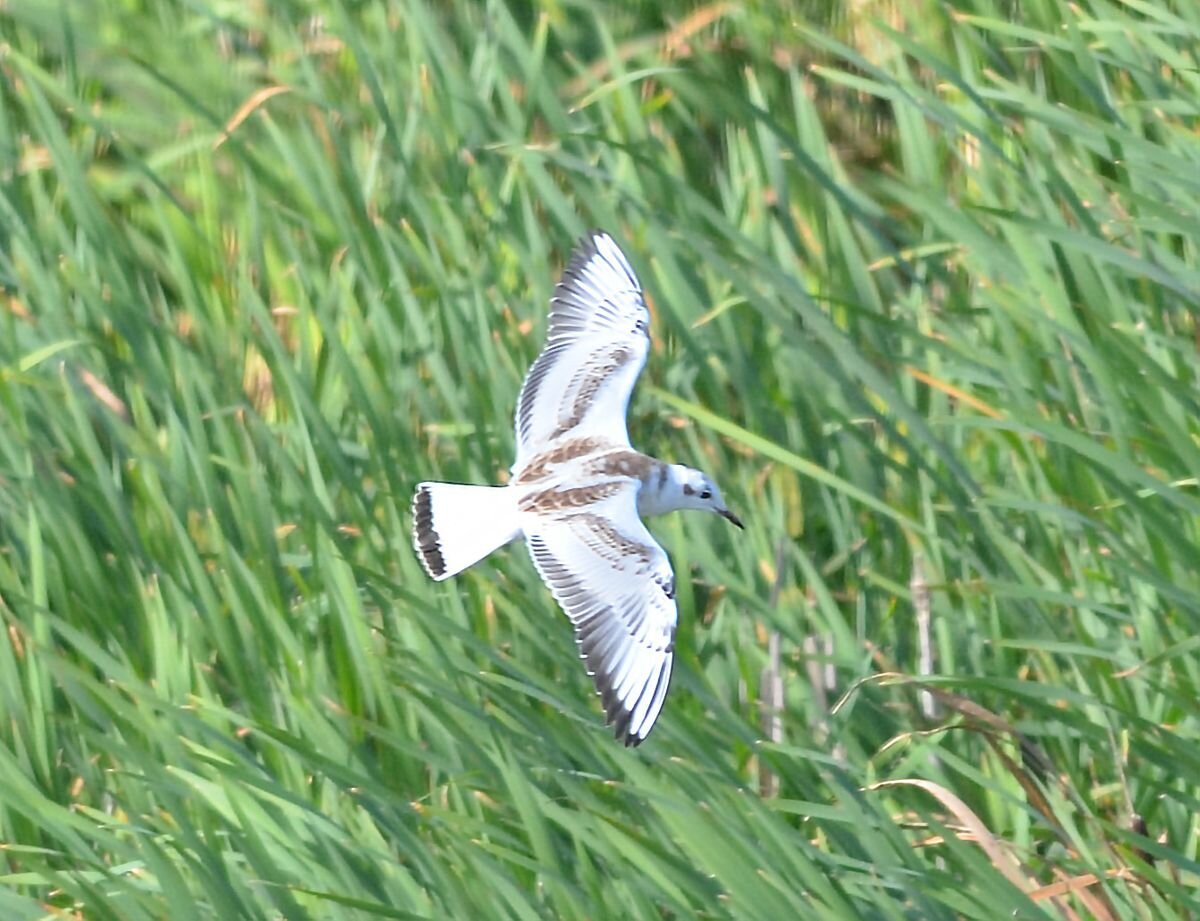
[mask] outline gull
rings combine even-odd
[[[525,377],[516,406],[516,457],[506,486],[484,486],[429,482],[418,484],[413,501],[413,546],[428,575],[438,582],[459,573],[499,548],[523,537],[539,575],[574,626],[575,637],[616,737],[629,747],[646,739],[661,712],[670,680],[677,616],[674,575],[667,555],[645,527],[642,518],[682,509],[710,510],[742,528],[711,478],[699,470],[658,460],[631,448],[625,417],[632,390],[649,352],[649,314],[638,279],[622,251],[607,233],[593,230],[578,243],[552,298],[545,346]]]

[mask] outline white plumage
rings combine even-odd
[[[413,544],[423,565],[433,579],[447,579],[512,540],[524,536],[536,569],[574,626],[577,641],[618,738],[630,746],[645,740],[661,712],[670,680],[677,615],[674,576],[667,556],[643,524],[640,516],[685,508],[710,510],[741,526],[710,479],[700,471],[659,461],[631,449],[625,423],[628,401],[649,351],[649,316],[637,278],[621,250],[608,234],[594,230],[579,243],[552,298],[546,344],[527,375],[518,400],[516,419],[517,452],[510,483],[503,488],[436,483],[419,483],[413,502]]]

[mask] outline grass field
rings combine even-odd
[[[0,857],[0,917],[7,919],[927,919],[1179,919],[1200,917],[1200,296],[1200,5],[1124,0],[853,3],[830,19],[825,3],[591,4],[580,2],[10,0],[0,6]],[[711,471],[748,527],[743,535],[712,516],[670,515],[653,526],[678,572],[681,624],[672,693],[654,736],[634,751],[612,741],[568,628],[519,546],[440,586],[426,579],[409,547],[408,499],[417,480],[499,481],[513,458],[513,400],[543,333],[547,299],[575,238],[591,225],[609,229],[628,251],[652,301],[654,347],[629,415],[638,448]]]

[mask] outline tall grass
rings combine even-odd
[[[831,19],[787,3],[592,7],[573,3],[34,3],[15,0],[0,11],[0,618],[0,912],[6,917],[164,918],[1187,918],[1196,917],[1200,572],[1197,346],[1200,13],[1188,3],[865,4]],[[668,517],[653,525],[679,573],[680,631],[674,688],[655,736],[632,752],[611,741],[563,618],[518,547],[448,584],[426,581],[408,546],[408,499],[417,480],[499,481],[512,459],[512,401],[542,336],[547,298],[576,234],[596,224],[620,237],[652,297],[654,348],[629,418],[639,448],[710,469],[749,529],[742,535],[705,516]]]

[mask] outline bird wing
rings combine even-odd
[[[625,418],[630,395],[649,351],[649,315],[637,277],[613,238],[601,231],[592,231],[579,242],[552,297],[546,342],[523,382],[516,415],[517,454],[514,471],[548,444],[570,433],[572,437],[599,437],[617,444],[629,444]]]
[[[649,734],[662,708],[670,681],[677,613],[674,576],[668,557],[640,520],[636,506],[638,483],[633,480],[617,480],[595,486],[599,500],[580,507],[574,496],[548,491],[526,503],[524,531],[530,553],[538,572],[574,626],[576,639],[602,700],[608,723],[615,723],[616,736],[627,745],[637,745]]]

